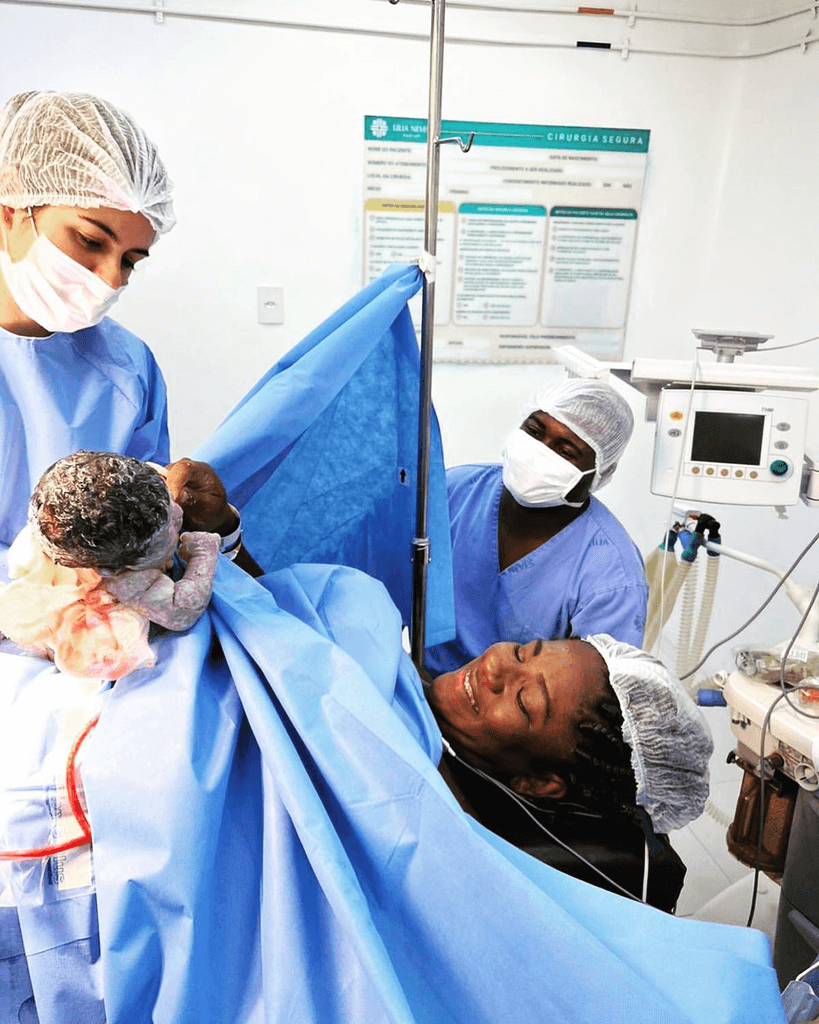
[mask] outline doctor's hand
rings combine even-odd
[[[206,463],[183,458],[167,466],[164,474],[168,488],[173,499],[184,511],[183,530],[217,533],[223,536],[230,534],[239,524],[238,516],[228,504],[224,486],[215,471]]]

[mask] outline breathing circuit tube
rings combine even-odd
[[[720,523],[707,513],[691,513],[691,517],[696,519],[696,524],[687,546],[682,554],[682,560],[692,564],[692,570],[686,579],[682,605],[676,665],[676,673],[681,679],[698,660],[702,652],[713,609],[715,593],[719,572],[719,555],[707,548],[708,557],[697,621],[694,627],[694,610],[698,579],[694,572],[697,566],[696,557],[700,548],[706,546],[706,540],[714,544],[721,544]]]
[[[656,654],[662,630],[671,614],[681,591],[683,595],[677,648],[676,673],[681,679],[701,654],[712,614],[719,571],[718,553],[709,550],[699,610],[695,617],[699,577],[697,553],[707,542],[718,545],[721,541],[719,532],[720,524],[708,513],[689,513],[685,518],[695,520],[694,530],[686,529],[684,523],[677,523],[668,533],[665,541],[646,558],[646,568],[650,583],[650,597],[643,646]],[[675,557],[674,550],[678,540],[683,548],[679,560]]]

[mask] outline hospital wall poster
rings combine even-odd
[[[443,121],[440,138],[475,138],[468,154],[456,144],[441,144],[433,358],[451,362],[552,362],[551,347],[570,343],[605,361],[622,356],[632,270],[648,152],[650,130]],[[424,249],[424,202],[426,171],[427,119],[366,115],[364,122],[365,151],[363,283],[376,279],[390,263],[416,261]],[[420,294],[410,303],[416,327],[420,331]]]

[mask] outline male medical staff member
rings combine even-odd
[[[538,395],[521,427],[512,432],[504,447],[502,465],[470,465],[452,468],[447,473],[452,538],[456,628],[455,640],[426,649],[426,665],[432,675],[455,670],[496,642],[507,641],[524,644],[534,640],[603,633],[639,647],[642,639],[648,590],[642,559],[636,546],[614,515],[591,494],[610,480],[634,428],[630,406],[609,384],[596,380],[573,378],[549,387]]]

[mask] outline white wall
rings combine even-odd
[[[160,25],[147,15],[89,12],[0,5],[0,32],[18,58],[0,66],[0,96],[31,88],[78,89],[100,93],[134,113],[158,143],[177,186],[178,227],[157,246],[147,273],[120,303],[116,316],[151,344],[169,381],[175,455],[190,452],[271,363],[361,286],[362,121],[365,113],[427,114],[428,48],[422,40],[168,19]],[[726,327],[771,332],[781,344],[819,332],[816,202],[811,192],[819,145],[816,135],[818,48],[747,61],[635,54],[551,48],[526,49],[452,43],[446,50],[443,114],[448,118],[651,128],[649,167],[638,244],[625,356],[687,356],[691,351],[691,327]],[[564,373],[556,367],[437,366],[433,391],[450,463],[497,459],[502,439],[518,420],[518,408],[540,382]],[[623,466],[603,496],[647,552],[663,533],[668,503],[647,493],[653,428],[640,422]],[[724,523],[725,542],[786,564],[819,526],[819,515],[800,507],[782,524],[772,510],[710,508]],[[760,573],[727,564],[712,636],[736,625],[770,584]],[[259,283],[284,286],[286,321],[281,328],[256,324],[255,289]],[[774,640],[793,628],[795,617],[784,599],[776,601],[759,629]],[[389,28],[391,17],[418,19],[415,12],[359,0],[356,9],[376,27]],[[805,367],[819,362],[819,346],[807,346],[779,357]],[[817,557],[796,578],[817,579]],[[639,422],[642,399],[630,396]],[[616,31],[601,19],[598,33]]]

